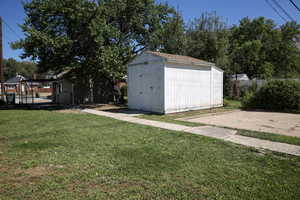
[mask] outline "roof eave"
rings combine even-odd
[[[166,60],[166,63],[173,64],[182,64],[194,66],[209,67],[216,66],[212,63],[197,63],[183,62],[179,62],[170,60]]]

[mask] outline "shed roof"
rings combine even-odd
[[[26,78],[25,77],[20,75],[16,75],[16,76],[9,79],[4,83],[7,84],[17,84],[21,81],[26,80]]]
[[[166,62],[171,62],[181,64],[201,65],[209,65],[207,66],[216,65],[213,63],[198,59],[188,56],[179,55],[163,53],[159,52],[147,51],[145,52],[147,53],[161,57],[166,59],[168,61]]]

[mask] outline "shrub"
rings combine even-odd
[[[122,89],[120,89],[123,96],[127,96],[127,88],[128,90],[127,85],[125,85],[120,88]]]
[[[6,102],[1,99],[0,100],[0,106],[7,104],[6,103]]]
[[[127,102],[127,94],[128,96],[127,92],[127,88],[128,90],[127,85],[123,85],[125,86],[122,86],[120,90],[121,92],[121,102],[119,103],[124,104]]]
[[[265,85],[255,92],[251,91],[247,92],[243,98],[242,103],[243,108],[255,108],[271,110],[300,110],[300,82],[284,80],[275,80],[269,82]]]

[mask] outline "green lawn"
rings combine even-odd
[[[261,132],[246,130],[238,130],[238,134],[241,135],[251,137],[268,140],[278,142],[290,144],[296,145],[300,145],[300,138],[296,137],[294,137],[282,135],[270,133]]]
[[[266,152],[265,154],[252,149],[205,137],[143,126],[87,114],[70,114],[45,111],[4,111],[0,110],[0,199],[114,199],[222,199],[235,200],[270,199],[275,200],[298,199],[300,195],[300,158],[291,156]]]
[[[232,110],[239,109],[241,106],[241,102],[239,101],[234,100],[224,99],[224,107],[210,109],[200,110],[190,111],[164,115],[160,114],[147,114],[139,116],[139,118],[165,122],[178,124],[188,126],[195,127],[200,126],[205,124],[176,120],[179,118],[190,117],[205,114],[211,114],[224,112]]]

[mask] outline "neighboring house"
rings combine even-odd
[[[147,51],[137,56],[128,66],[128,104],[129,108],[160,113],[170,113],[223,106],[223,71],[217,67],[212,63],[186,56],[175,55],[156,52]]]
[[[242,79],[242,81],[247,80],[248,82],[249,79],[247,75],[248,74],[235,74],[237,75],[232,75],[231,78],[231,80],[237,80],[241,81]]]
[[[74,90],[75,84],[66,76],[69,72],[69,70],[67,70],[55,76],[56,81],[53,82],[53,90],[52,101],[53,103],[66,104],[75,104],[75,97],[74,99],[75,88]]]
[[[17,74],[16,76],[9,79],[4,83],[5,88],[5,92],[8,93],[19,93],[20,91],[23,92],[25,91],[25,86],[23,83],[22,87],[20,83],[23,82],[21,81],[26,81],[26,86],[27,86],[30,91],[36,90],[40,85],[40,83],[34,82],[27,82],[26,80],[27,80],[24,76],[20,75]]]
[[[72,70],[67,70],[53,77],[56,79],[52,84],[53,86],[53,92],[52,99],[53,103],[64,104],[82,104],[91,102],[98,103],[105,103],[111,102],[115,99],[102,88],[109,88],[113,89],[112,85],[106,84],[100,81],[98,82],[80,83],[80,80],[76,79],[76,80],[72,79]],[[127,85],[125,81],[119,81],[115,83],[117,88],[120,88]],[[92,92],[92,96],[90,95]],[[101,77],[98,78],[101,79]]]

